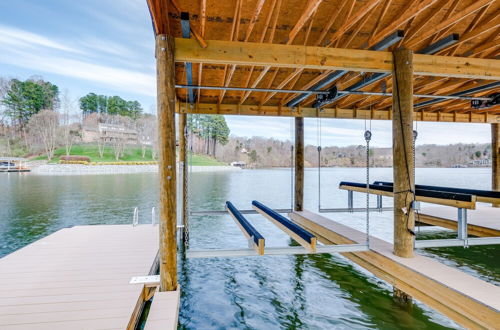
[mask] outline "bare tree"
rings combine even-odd
[[[130,117],[126,116],[116,115],[112,115],[114,116],[109,116],[109,120],[106,124],[106,130],[107,138],[110,142],[114,152],[115,159],[119,161],[119,158],[123,156],[126,145],[132,141],[136,142],[137,137],[136,132],[133,128],[133,121]]]
[[[157,121],[155,116],[151,115],[145,115],[140,117],[140,118],[136,120],[136,125],[138,137],[138,141],[141,146],[142,158],[145,158],[146,152],[148,147],[153,147],[153,141],[155,138]]]
[[[95,135],[90,139],[97,143],[99,157],[103,159],[105,147],[109,141],[108,141],[105,130],[102,129],[102,125],[106,123],[109,120],[108,115],[99,113],[91,113],[93,114],[86,115],[83,120],[82,124],[84,131],[91,132]]]
[[[31,117],[28,123],[28,127],[29,135],[31,142],[31,147],[36,146],[37,143],[41,143],[49,161],[52,159],[57,145],[57,134],[59,123],[59,115],[57,112],[49,110],[43,110],[36,114]]]
[[[71,149],[75,141],[79,138],[80,134],[80,125],[78,121],[79,117],[75,112],[77,108],[76,101],[72,99],[68,91],[69,90],[64,90],[61,99],[61,112],[62,110],[61,119],[62,123],[61,130],[61,135],[62,141],[65,147],[65,153],[68,157],[71,153]]]

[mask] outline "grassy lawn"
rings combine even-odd
[[[74,145],[71,150],[71,155],[88,156],[92,162],[116,162],[112,147],[106,146],[104,150],[103,158],[100,159],[97,145]],[[124,155],[117,161],[131,162],[132,161],[153,161],[152,156],[151,149],[147,149],[145,158],[142,158],[142,149],[138,147],[129,147],[124,151]],[[222,166],[227,164],[218,161],[211,157],[203,155],[197,155],[195,154],[188,157],[189,163],[194,166]],[[65,147],[56,149],[55,156],[51,161],[51,163],[59,163],[59,157],[65,155]],[[34,160],[45,160],[48,158],[44,155],[42,155],[31,159]]]
[[[189,165],[198,166],[224,166],[228,164],[226,164],[221,162],[211,157],[205,155],[201,155],[193,154],[188,156],[188,161]]]
[[[116,161],[112,147],[108,146],[104,148],[103,158],[100,159],[97,145],[74,145],[71,150],[71,155],[88,156],[92,162],[112,162]],[[118,161],[153,161],[150,148],[147,150],[145,158],[142,158],[142,152],[141,148],[133,147],[135,148],[126,148],[123,155]],[[59,163],[59,157],[65,155],[65,147],[60,147],[55,152],[55,157],[51,161],[51,163]],[[36,157],[32,160],[44,160],[48,158],[44,155]]]

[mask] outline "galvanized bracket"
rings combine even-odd
[[[158,275],[151,275],[147,276],[140,276],[132,277],[129,283],[130,284],[142,284],[146,286],[144,287],[156,287],[160,285],[160,276]]]

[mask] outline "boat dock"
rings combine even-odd
[[[396,256],[393,252],[394,248],[392,244],[377,238],[370,236],[370,251],[342,253],[346,257],[385,281],[440,312],[467,328],[496,328],[500,322],[500,287],[494,285],[456,269],[445,265],[434,259],[417,254],[412,258],[404,258]],[[289,217],[303,227],[316,235],[323,244],[357,244],[366,242],[366,234],[322,216],[308,211],[292,212]]]
[[[468,232],[472,235],[482,237],[487,237],[500,236],[500,219],[499,217],[500,209],[486,205],[477,205],[475,210],[468,210],[467,214]],[[452,208],[443,206],[425,206],[419,211],[418,220],[422,223],[430,225],[443,227],[448,229],[457,230],[457,210]]]
[[[156,288],[147,287],[143,284],[129,284],[132,277],[156,274],[158,267],[158,226],[146,225],[100,225],[96,226],[79,226],[63,229],[24,247],[0,259],[0,329],[134,329],[145,302],[155,294]],[[163,324],[162,329],[176,329],[179,301],[179,290],[161,296],[157,303],[153,298],[152,311],[160,307],[162,311],[162,318],[154,322]]]

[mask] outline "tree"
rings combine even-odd
[[[188,131],[198,136],[204,140],[204,153],[215,156],[216,148],[217,143],[224,145],[228,143],[230,131],[223,115],[197,115],[197,114],[188,116]]]
[[[58,97],[59,91],[57,86],[49,82],[39,79],[33,78],[25,81],[21,81],[17,79],[12,79],[6,94],[3,99],[3,103],[6,108],[6,113],[10,118],[12,122],[18,125],[22,128],[27,123],[31,116],[37,113],[43,109],[48,110],[56,110],[59,101]]]
[[[6,94],[10,87],[10,83],[9,80],[0,77],[0,100],[3,100]],[[2,125],[6,122],[7,114],[5,110],[5,106],[3,102],[0,102],[0,125]]]
[[[139,117],[143,110],[141,104],[137,101],[127,101],[119,96],[112,96],[98,95],[94,93],[90,93],[80,98],[80,108],[84,116],[88,116],[92,113],[102,113],[112,115],[116,115],[127,116],[135,119]]]
[[[108,142],[104,133],[100,128],[100,124],[107,122],[108,118],[108,114],[103,114],[95,112],[84,117],[83,122],[83,126],[88,128],[92,128],[96,132],[97,136],[96,140],[98,149],[99,157],[103,158],[105,147]]]
[[[81,136],[80,131],[79,123],[77,121],[78,117],[75,113],[75,101],[71,99],[70,93],[66,90],[62,93],[61,102],[61,110],[62,112],[61,117],[62,125],[60,128],[62,141],[65,147],[65,152],[67,156],[69,156],[74,142]]]
[[[117,115],[113,115],[108,117],[108,124],[115,125],[117,129],[112,132],[110,131],[107,133],[112,133],[109,136],[109,140],[113,149],[115,158],[118,161],[123,155],[128,139],[127,131],[131,129],[133,124],[132,119],[126,116]]]
[[[138,137],[138,141],[141,146],[142,152],[142,158],[145,158],[146,152],[148,146],[153,147],[153,140],[155,139],[157,122],[156,117],[152,115],[144,115],[136,120],[136,126]]]
[[[27,127],[28,126],[29,135],[33,146],[41,142],[47,156],[48,160],[52,160],[57,144],[57,131],[59,123],[59,116],[57,112],[50,110],[43,110],[33,115],[29,120]]]

